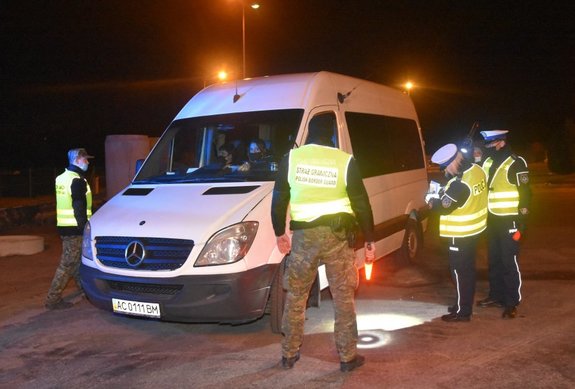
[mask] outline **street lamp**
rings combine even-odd
[[[218,80],[222,82],[226,80],[228,76],[228,73],[224,70],[220,70],[222,71],[219,71],[217,76]]]
[[[245,36],[246,32],[245,11],[245,5],[244,0],[241,0],[242,6],[242,47],[243,69],[243,78],[246,78],[246,40]],[[253,9],[258,9],[260,5],[257,3],[253,3],[249,6]]]
[[[222,69],[223,70],[219,70],[216,74],[211,75],[203,80],[203,86],[205,89],[207,85],[217,79],[218,81],[222,82],[226,81],[228,77],[228,73],[227,71]]]
[[[414,85],[411,81],[407,81],[404,85],[404,87],[408,96],[410,95],[410,91],[414,86]]]

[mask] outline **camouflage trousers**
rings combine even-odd
[[[284,336],[282,342],[282,353],[284,357],[289,358],[295,356],[303,341],[306,304],[311,287],[316,277],[319,265],[325,264],[327,277],[334,304],[335,316],[334,330],[336,346],[341,362],[347,362],[355,358],[358,337],[354,298],[355,290],[358,284],[358,271],[354,262],[354,250],[348,247],[347,240],[341,240],[332,233],[330,227],[323,226],[299,230],[293,232],[291,253],[287,260],[287,265],[283,281],[287,293],[282,322],[282,332]]]
[[[66,287],[71,278],[74,278],[77,286],[81,290],[81,285],[79,275],[79,268],[81,260],[82,236],[61,236],[62,242],[62,253],[59,265],[57,268],[46,298],[46,304],[54,304],[58,302],[62,299],[62,292]]]

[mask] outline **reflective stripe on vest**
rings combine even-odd
[[[498,216],[513,215],[518,215],[519,197],[519,193],[516,186],[508,181],[508,170],[515,160],[510,156],[498,167],[490,184],[488,199],[488,208],[491,213]],[[487,175],[489,174],[489,170],[493,162],[492,158],[488,158],[483,164],[483,168]]]
[[[310,144],[290,151],[289,160],[288,180],[290,187],[290,213],[292,220],[310,222],[322,216],[342,212],[353,214],[346,189],[347,170],[351,159],[351,155],[332,147]]]
[[[470,195],[464,204],[460,207],[454,210],[451,214],[440,216],[440,236],[461,238],[476,235],[483,231],[486,227],[487,217],[487,195],[486,176],[482,169],[477,165],[474,164],[463,173],[461,180],[470,190]],[[446,192],[449,187],[457,178],[452,178],[446,186]]]
[[[77,227],[78,225],[74,215],[71,193],[71,186],[74,179],[84,179],[86,182],[86,190],[87,218],[89,219],[92,214],[92,196],[91,189],[87,181],[77,173],[66,169],[62,174],[57,177],[55,182],[56,194],[56,206],[57,226],[62,227]]]

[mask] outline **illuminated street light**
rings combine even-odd
[[[211,84],[214,80],[218,80],[219,82],[223,82],[227,80],[229,75],[228,72],[222,69],[223,70],[218,71],[217,74],[214,73],[208,77],[204,77],[203,84],[204,89],[208,84],[208,83]]]
[[[222,82],[226,80],[228,77],[228,73],[224,70],[220,70],[222,71],[219,71],[217,76],[218,80],[222,81]]]
[[[410,81],[407,81],[404,85],[405,90],[409,97],[411,89],[414,88],[414,84]]]
[[[241,0],[242,6],[242,48],[243,70],[243,78],[246,78],[246,40],[245,36],[246,32],[245,11],[245,4],[244,0]],[[253,9],[257,9],[261,6],[257,3],[253,3],[249,6]]]

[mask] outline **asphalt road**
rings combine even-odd
[[[350,373],[340,373],[332,335],[333,313],[329,295],[324,292],[321,307],[308,309],[302,357],[293,370],[285,371],[278,367],[281,337],[270,332],[268,317],[241,326],[169,323],[118,316],[95,308],[86,300],[76,296],[72,285],[66,292],[76,306],[68,310],[50,312],[43,309],[42,303],[60,255],[60,241],[53,226],[33,226],[16,228],[9,234],[33,234],[45,237],[46,250],[38,255],[0,257],[0,388],[290,388],[349,388],[362,387],[385,388],[575,388],[575,269],[574,208],[575,181],[549,180],[544,176],[533,186],[534,196],[531,218],[520,256],[523,301],[516,319],[503,321],[499,308],[476,309],[470,323],[444,323],[439,318],[453,301],[454,291],[448,276],[446,256],[436,236],[438,227],[433,221],[425,235],[426,245],[421,257],[411,266],[399,266],[392,258],[376,263],[373,281],[361,285],[356,296],[361,353],[367,357],[366,365]],[[485,247],[482,243],[478,255],[479,278],[476,299],[483,298],[487,292]]]

